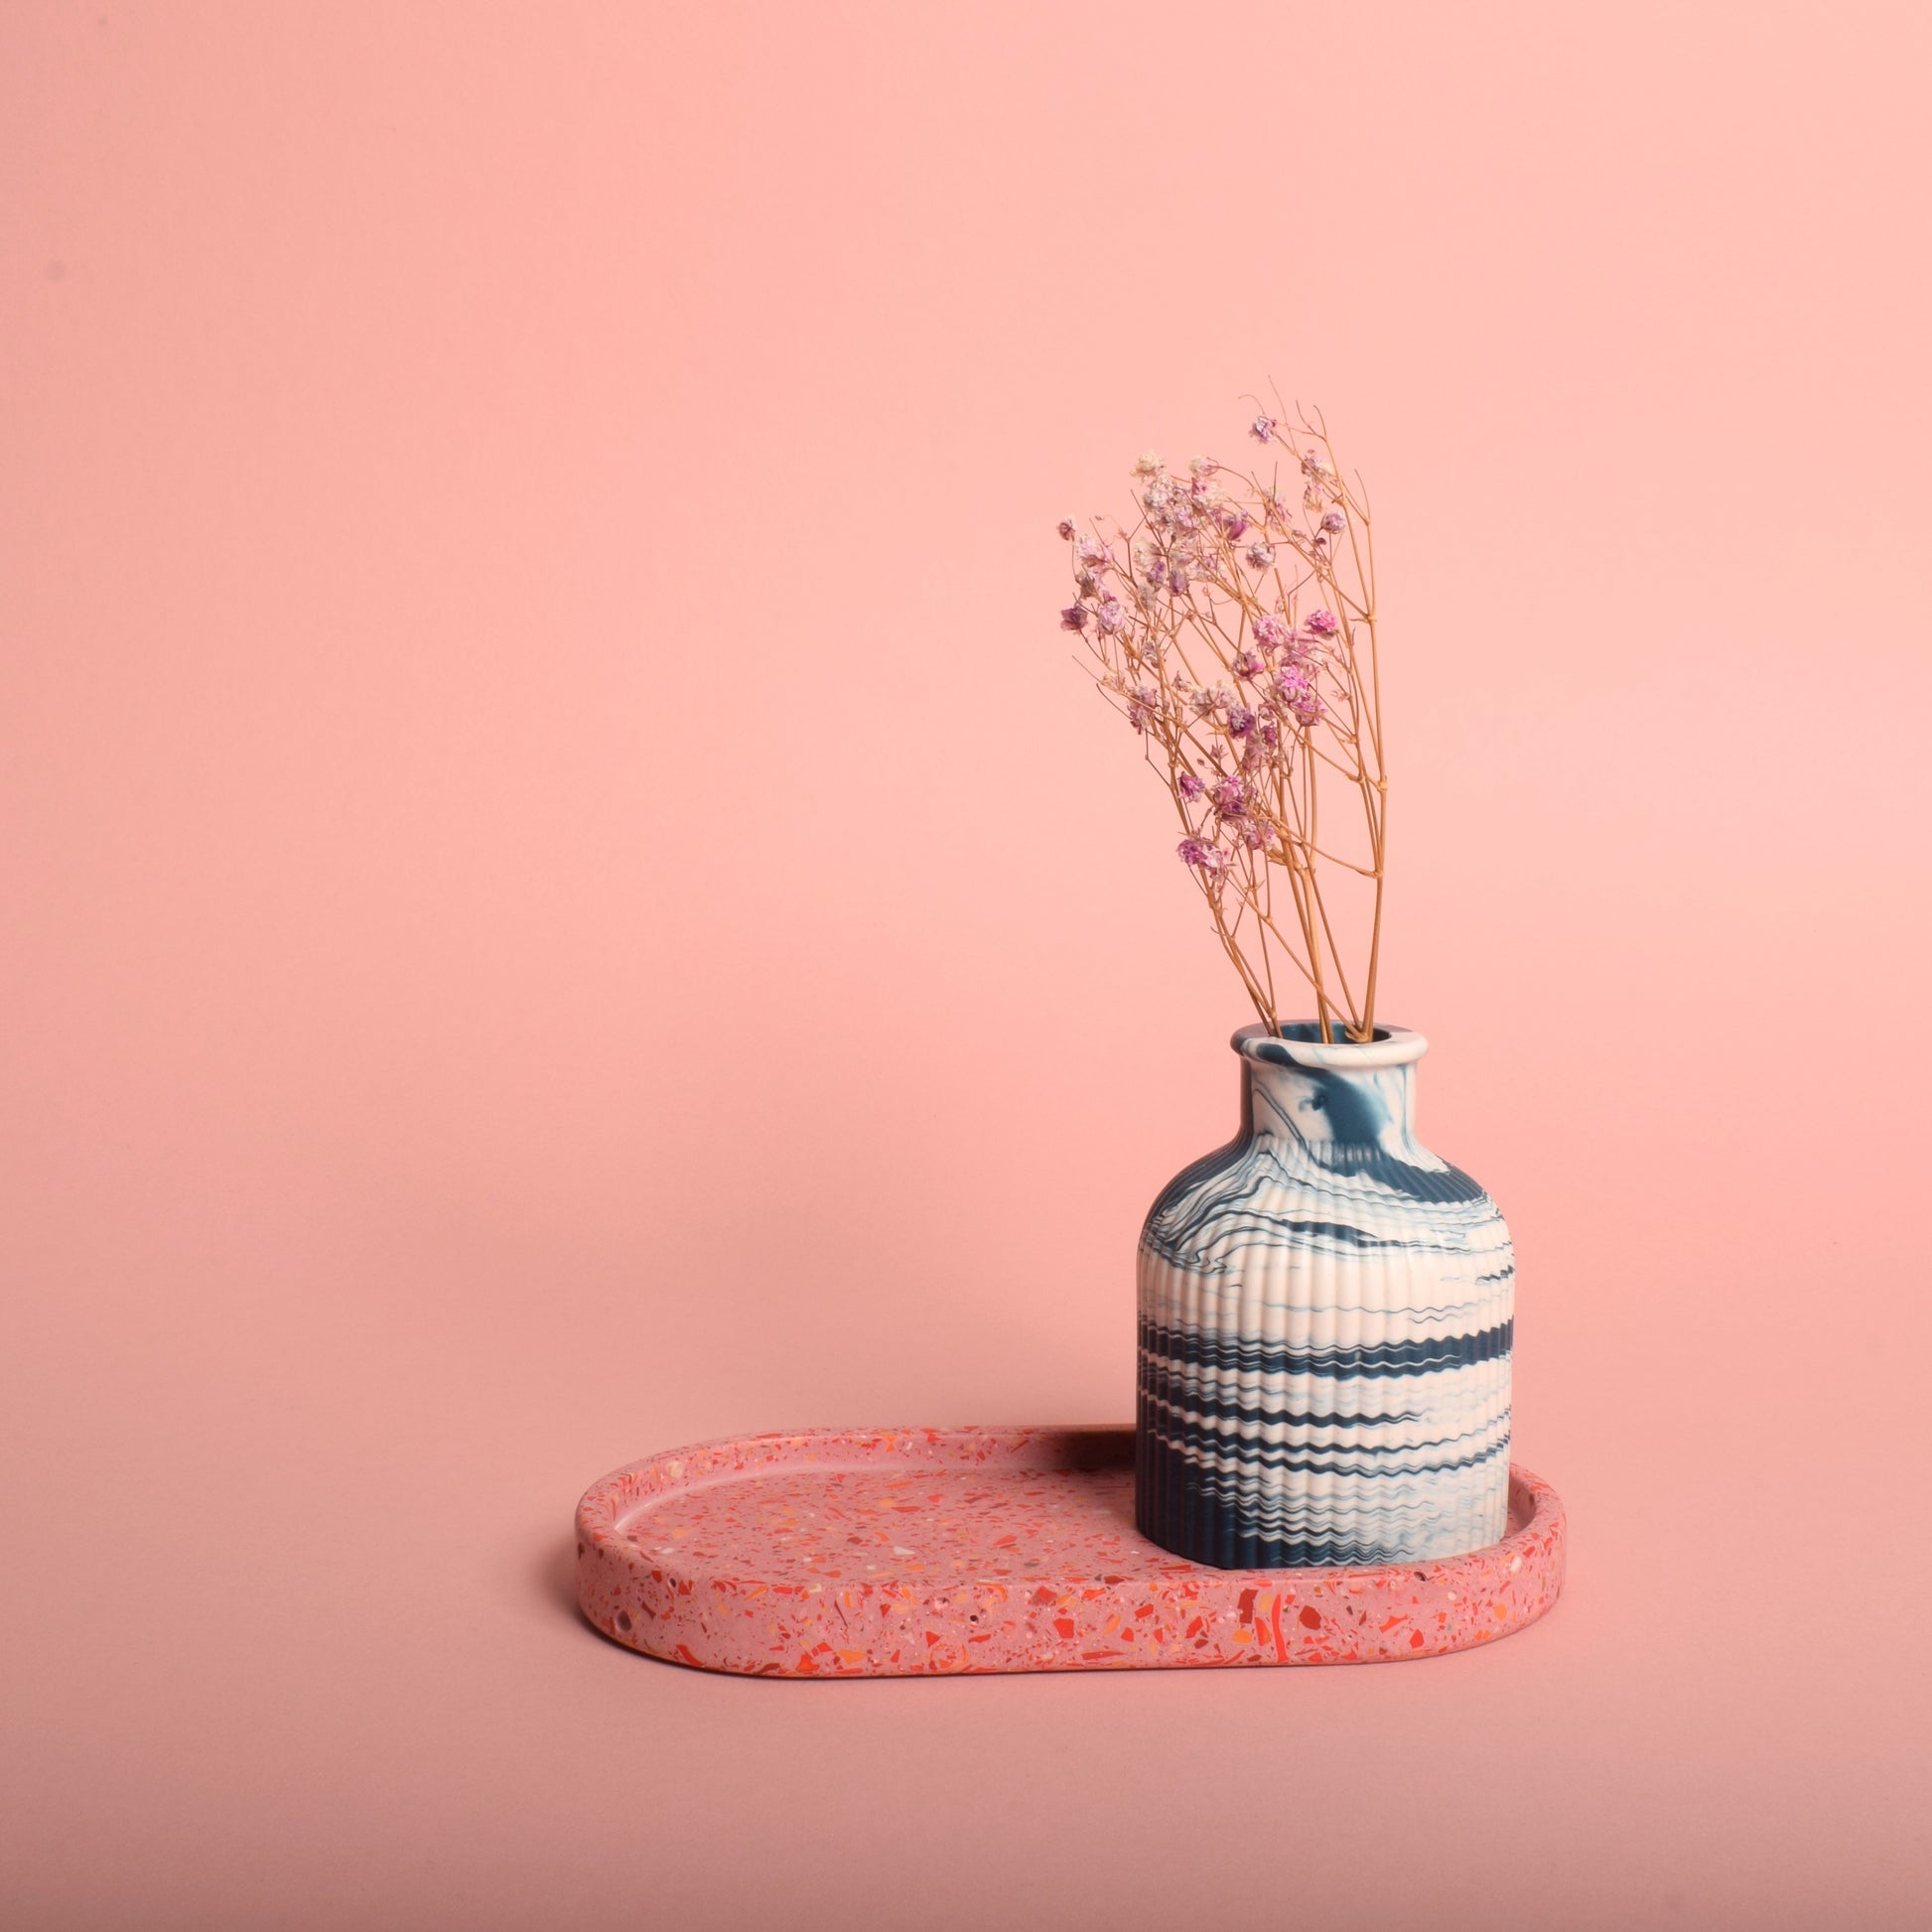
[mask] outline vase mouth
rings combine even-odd
[[[1275,1033],[1259,1022],[1236,1030],[1229,1044],[1244,1058],[1257,1063],[1340,1071],[1369,1071],[1411,1064],[1427,1053],[1429,1041],[1417,1032],[1396,1026],[1375,1026],[1370,1041],[1352,1042],[1339,1038],[1324,1044],[1317,1022],[1291,1022]]]

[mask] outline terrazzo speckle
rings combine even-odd
[[[1509,1534],[1489,1548],[1451,1559],[1354,1569],[1219,1570],[1172,1556],[1136,1531],[1132,1428],[821,1430],[732,1439],[656,1455],[606,1476],[584,1496],[577,1512],[579,1600],[591,1623],[618,1642],[659,1658],[741,1675],[831,1677],[1221,1666],[1273,1666],[1414,1660],[1496,1641],[1542,1616],[1562,1589],[1565,1541],[1563,1508],[1551,1487],[1522,1468],[1511,1469]]]

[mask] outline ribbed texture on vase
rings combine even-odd
[[[1139,1257],[1140,1346],[1137,1458],[1139,1528],[1152,1540],[1185,1558],[1225,1568],[1363,1565],[1454,1556],[1500,1540],[1506,1529],[1514,1271],[1506,1225],[1478,1185],[1420,1147],[1410,1129],[1410,1065],[1354,1073],[1250,1064],[1243,1137],[1178,1175],[1149,1215]]]

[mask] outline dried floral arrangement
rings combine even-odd
[[[1274,456],[1265,476],[1196,457],[1182,476],[1148,454],[1133,466],[1139,513],[1133,524],[1061,522],[1078,595],[1060,621],[1084,640],[1099,687],[1145,742],[1147,759],[1169,784],[1183,832],[1175,850],[1203,893],[1218,937],[1270,1032],[1283,1029],[1277,965],[1296,969],[1311,993],[1322,1041],[1372,1039],[1384,887],[1386,801],[1370,512],[1361,484],[1344,482],[1321,416],[1277,404],[1275,414],[1258,411],[1247,433]]]

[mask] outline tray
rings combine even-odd
[[[656,1657],[715,1671],[780,1677],[847,1677],[1215,1666],[1312,1665],[1420,1659],[1496,1641],[1540,1617],[1562,1589],[1566,1524],[1556,1492],[1526,1469],[1511,1467],[1509,1535],[1488,1549],[1451,1559],[1364,1569],[1226,1571],[1179,1560],[1134,1529],[1132,1427],[825,1430],[729,1439],[656,1455],[608,1475],[587,1492],[577,1510],[579,1602],[591,1623],[619,1643]]]

